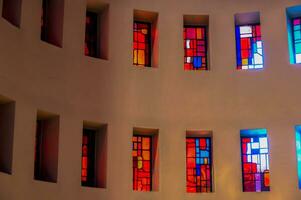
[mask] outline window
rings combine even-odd
[[[296,133],[296,149],[297,165],[298,181],[299,185],[298,183],[299,189],[301,189],[301,127],[300,125],[295,127]]]
[[[103,59],[107,60],[108,59],[108,55],[109,27],[109,4],[98,2],[88,0],[87,3],[85,27],[85,42],[84,53],[85,55],[90,57]]]
[[[94,187],[101,188],[106,188],[106,171],[107,149],[107,125],[84,121],[83,129],[82,144],[82,159],[81,182],[82,186]]]
[[[3,0],[2,15],[2,17],[12,24],[17,27],[20,27],[21,15],[21,10],[22,0]]]
[[[86,23],[85,48],[85,54],[86,56],[97,57],[98,55],[98,14],[96,13],[87,11],[86,18]]]
[[[151,64],[151,24],[149,23],[135,21],[134,24],[134,35],[133,39],[134,43],[133,51],[134,61],[134,65],[143,66],[150,66]]]
[[[237,70],[259,69],[263,68],[264,63],[263,52],[263,44],[261,34],[260,19],[259,12],[253,13],[235,14],[235,20],[236,28],[235,26],[236,36],[236,43],[237,65]]]
[[[301,64],[301,5],[297,5],[297,6],[290,7],[286,9],[287,28],[288,38],[289,56],[290,60],[290,64]]]
[[[142,136],[134,135],[132,140],[133,144],[133,149],[132,153],[133,159],[133,189],[137,191],[151,191],[152,189],[152,137],[150,136]]]
[[[184,15],[183,19],[184,21],[184,70],[209,70],[208,57],[208,39],[209,19],[209,15]]]
[[[64,7],[64,1],[62,0],[43,0],[42,2],[42,6],[41,27],[41,40],[59,47],[62,47],[63,33],[63,27]]]
[[[206,193],[208,192],[212,192],[212,160],[211,137],[187,137],[186,140],[186,181],[187,179],[186,188],[187,192],[195,193],[198,192]]]
[[[258,69],[263,68],[263,46],[261,36],[260,25],[258,24],[256,25],[250,25],[236,26],[236,37],[237,43],[236,41],[237,49],[237,69]]]
[[[184,41],[185,55],[184,60],[185,58],[185,64],[184,66],[185,70],[206,70],[208,69],[207,64],[207,29],[205,26],[201,27],[201,26],[188,26],[184,27]]]
[[[157,29],[158,13],[154,12],[139,10],[134,10],[133,31],[133,48],[132,52],[133,60],[133,65],[141,67],[158,67],[158,31]]]
[[[292,20],[293,26],[292,24],[293,30],[293,39],[294,59],[294,63],[301,63],[301,17],[297,17],[299,18],[295,18]]]
[[[133,173],[133,191],[158,191],[159,187],[159,167],[158,163],[159,159],[158,148],[158,135],[159,129],[134,128],[133,132],[132,143],[132,151]]]
[[[86,129],[85,128],[83,132],[82,145],[82,175],[81,179],[82,181],[82,185],[87,186],[91,186],[95,185],[94,177],[95,167],[95,131]]]
[[[38,111],[36,126],[35,152],[34,175],[35,180],[38,180],[57,183],[58,156],[58,151],[59,129],[59,116],[53,114],[47,113],[49,112]]]
[[[251,130],[241,130],[241,151],[242,167],[243,189],[244,192],[255,192],[270,191],[270,185],[269,162],[269,149],[267,133],[266,129],[255,129]]]
[[[6,173],[8,174],[12,174],[12,169],[13,149],[14,130],[15,110],[15,102],[5,97],[0,96],[0,172]]]

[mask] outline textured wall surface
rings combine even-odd
[[[108,60],[101,60],[84,56],[85,18],[86,0],[65,0],[63,48],[59,48],[40,41],[41,0],[23,0],[20,30],[0,17],[0,94],[16,101],[12,175],[0,173],[0,200],[80,200],[87,199],[120,200],[251,200],[296,200],[301,198],[301,192],[297,187],[297,179],[294,125],[301,124],[301,65],[289,65],[285,8],[301,3],[297,0],[120,0],[106,0],[110,4],[109,17],[109,49]],[[270,141],[271,191],[262,193],[242,193],[239,130],[248,128],[267,128]],[[213,130],[214,186],[215,192],[210,194],[187,194],[185,186],[185,130]],[[107,189],[81,187],[80,181],[81,165],[81,143],[83,120],[108,123],[108,152]],[[132,191],[131,139],[133,127],[159,128],[159,191],[144,193]],[[36,113],[38,109],[58,114],[60,118],[58,177],[58,183],[50,183],[33,180],[34,174],[34,149]],[[263,70],[255,71],[236,71],[234,13],[260,11],[265,57],[265,65]],[[132,26],[134,9],[154,11],[159,13],[158,29],[159,33],[159,57],[158,68],[143,69],[132,66]],[[209,14],[210,71],[183,71],[183,18],[183,14]]]

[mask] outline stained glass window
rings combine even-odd
[[[133,31],[134,29],[133,36],[133,63],[134,65],[150,67],[151,65],[151,25],[150,23],[140,22],[135,21],[134,24]]]
[[[133,190],[138,191],[151,191],[152,189],[152,137],[150,136],[142,136],[134,135],[132,139],[133,151],[132,150],[133,166]]]
[[[195,193],[200,192],[206,193],[207,192],[212,192],[212,169],[211,146],[211,137],[192,138],[188,137],[186,140],[186,182],[186,188],[187,192]]]
[[[294,55],[295,63],[301,63],[301,17],[299,17],[292,20],[293,24],[293,39]]]
[[[299,125],[300,126],[296,126],[296,147],[297,163],[298,175],[299,189],[301,189],[301,126]]]
[[[184,69],[187,70],[208,70],[207,59],[207,31],[205,26],[187,26],[185,27],[184,28],[184,48],[185,52],[184,59]]]
[[[254,192],[269,191],[270,189],[269,161],[269,149],[267,133],[266,129],[256,129],[252,130],[241,130],[241,143],[242,165],[243,189],[244,192]]]
[[[85,186],[95,186],[96,182],[95,181],[95,175],[95,130],[85,129],[83,130],[82,147],[82,168],[81,177],[82,185]]]
[[[94,57],[98,57],[98,17],[98,13],[87,11],[86,16],[86,23],[85,42],[85,55],[88,56]]]
[[[236,38],[237,60],[237,69],[241,70],[252,69],[259,69],[263,68],[264,61],[263,54],[263,44],[261,36],[261,29],[259,24],[255,24],[257,25],[248,25],[236,26]]]

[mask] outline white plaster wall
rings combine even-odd
[[[0,94],[16,100],[16,112],[13,154],[13,175],[0,174],[0,200],[81,200],[85,199],[128,200],[252,200],[296,200],[301,198],[301,192],[297,187],[297,178],[295,148],[294,125],[301,124],[301,108],[299,86],[301,82],[301,65],[289,65],[285,9],[290,6],[301,4],[298,0],[124,0],[106,0],[110,4],[109,61],[84,57],[84,31],[86,0],[65,0],[63,48],[58,48],[40,41],[40,32],[41,0],[23,0],[22,10],[21,29],[15,28],[0,17]],[[247,128],[267,128],[270,140],[271,191],[263,193],[242,193],[241,176],[239,130]],[[215,192],[210,194],[187,194],[185,186],[185,130],[213,130]],[[146,193],[132,191],[131,139],[133,127],[159,128],[160,174],[159,191]],[[106,189],[80,187],[81,153],[81,139],[83,120],[108,123],[108,156],[107,185]],[[34,141],[36,113],[38,109],[60,114],[58,183],[50,183],[33,180],[34,160]],[[264,70],[256,71],[236,71],[234,14],[240,12],[260,11],[262,32],[264,42],[265,62]],[[140,69],[132,65],[132,22],[134,8],[159,12],[159,66],[154,69]],[[183,71],[183,42],[182,35],[184,14],[208,14],[210,26],[210,71]]]

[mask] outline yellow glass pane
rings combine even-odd
[[[143,164],[142,157],[140,156],[136,159],[138,160],[137,164],[138,166],[137,167],[138,169],[142,169],[143,168]]]
[[[248,65],[248,59],[242,59],[242,64],[244,65]]]
[[[138,64],[141,65],[145,65],[145,54],[144,50],[138,50]]]
[[[138,57],[137,53],[138,55],[138,50],[134,50],[133,53],[134,62],[133,60],[134,64],[138,64]]]

